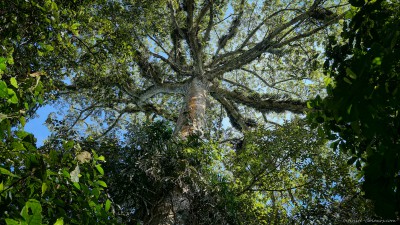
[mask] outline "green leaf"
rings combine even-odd
[[[81,25],[79,23],[75,23],[71,25],[71,29],[73,30],[75,30]]]
[[[4,190],[4,185],[2,181],[0,184],[0,191]]]
[[[8,175],[8,176],[20,178],[16,175],[15,175],[8,170],[4,168],[1,168],[0,166],[0,174]]]
[[[23,144],[24,143],[22,143],[18,141],[17,142],[13,142],[11,145],[14,151],[21,151],[26,150],[26,149]]]
[[[55,221],[54,225],[63,225],[64,224],[63,219],[64,218],[58,218],[56,222]]]
[[[8,89],[6,83],[4,81],[0,81],[0,97],[4,98],[8,98]]]
[[[17,221],[12,219],[5,219],[7,225],[19,225],[21,224]]]
[[[64,176],[65,177],[70,178],[70,174],[67,170],[63,169],[62,172]]]
[[[101,175],[104,175],[104,171],[102,167],[100,166],[102,165],[96,165],[96,169],[98,170]]]
[[[104,161],[105,161],[105,157],[103,156],[99,156],[97,159],[97,160]]]
[[[100,180],[97,181],[97,182],[99,185],[103,187],[107,187],[107,185],[104,181]]]
[[[25,117],[21,116],[19,119],[22,127],[24,127],[26,123],[26,121]]]
[[[16,94],[13,89],[8,88],[7,90],[8,96],[11,96],[11,98],[9,98],[7,102],[14,104],[17,104],[18,103],[18,99]]]
[[[72,149],[72,148],[74,145],[74,141],[70,140],[71,141],[68,141],[63,144],[63,148],[66,150],[68,150]]]
[[[353,83],[346,77],[343,78],[343,79],[346,83],[351,84]]]
[[[54,50],[54,47],[51,45],[43,45],[43,46],[46,51],[50,51],[49,52]]]
[[[10,81],[11,85],[15,87],[16,88],[18,88],[19,87],[17,82],[15,78],[16,77],[12,77],[11,79],[10,77]]]
[[[42,214],[41,216],[42,208],[40,202],[34,199],[29,199],[26,203],[21,212],[21,215],[25,220],[28,225],[41,225],[42,223]],[[29,213],[31,212],[32,214]]]
[[[350,68],[346,68],[346,73],[350,78],[355,79],[357,78],[357,76]]]
[[[0,63],[0,71],[2,71],[6,70],[6,64],[4,63]]]
[[[73,182],[73,186],[77,188],[79,190],[81,190],[80,184],[77,182]]]
[[[352,103],[348,108],[347,110],[347,114],[349,114],[350,115],[352,107]]]
[[[21,138],[19,139],[24,139],[24,138],[29,135],[31,134],[25,131],[20,130],[22,131],[17,131],[16,133],[17,137]]]
[[[42,189],[41,187],[42,193],[41,197],[42,196],[43,196],[46,191],[48,186],[47,185],[44,181],[42,184]]]
[[[111,201],[108,199],[107,198],[105,205],[105,211],[108,212],[111,206]]]

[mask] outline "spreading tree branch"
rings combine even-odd
[[[264,95],[260,95],[257,93],[248,93],[236,91],[230,91],[214,86],[211,87],[211,92],[214,92],[221,96],[223,96],[229,100],[236,102],[255,109],[261,112],[280,112],[289,111],[295,113],[304,113],[307,108],[305,103],[298,100],[294,100],[280,99],[275,96],[271,96],[266,94]]]

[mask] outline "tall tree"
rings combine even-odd
[[[334,2],[317,0],[312,2],[296,1],[279,1],[272,3],[268,1],[189,1],[126,1],[110,2],[98,8],[97,17],[102,19],[97,23],[89,22],[78,28],[80,35],[76,35],[75,45],[80,46],[78,65],[71,70],[70,85],[65,86],[64,91],[73,100],[69,124],[73,126],[89,117],[94,121],[106,121],[98,134],[104,135],[117,126],[124,123],[126,116],[141,112],[149,118],[160,116],[176,123],[175,134],[184,137],[193,134],[201,136],[212,134],[211,123],[217,123],[217,115],[226,115],[235,129],[243,131],[255,126],[269,112],[285,112],[302,113],[306,109],[305,100],[311,95],[315,94],[321,81],[316,68],[321,37],[326,33],[334,32],[334,26],[343,15],[344,5]]]
[[[10,202],[1,206],[15,205],[9,221],[16,223],[29,219],[28,208],[35,208],[35,217],[41,212],[36,200],[15,204],[7,195],[11,189],[16,192],[24,186],[10,171],[16,167],[21,174],[35,175],[31,171],[40,171],[28,191],[20,192],[21,199],[33,196],[46,206],[47,222],[63,217],[71,223],[82,222],[81,218],[87,218],[84,223],[107,222],[113,218],[109,210],[122,211],[124,222],[142,222],[148,224],[185,224],[192,220],[199,223],[250,223],[255,215],[257,223],[294,223],[297,219],[323,223],[341,213],[340,206],[364,207],[364,202],[353,205],[352,200],[359,191],[353,176],[347,174],[342,156],[334,152],[326,152],[324,144],[300,122],[282,125],[271,121],[270,112],[303,113],[306,108],[305,100],[317,93],[322,82],[318,69],[320,45],[325,35],[334,33],[346,7],[346,3],[318,0],[310,2],[298,1],[197,1],[193,0],[123,1],[68,1],[39,0],[35,1],[5,1],[14,7],[1,9],[0,16],[8,31],[1,34],[7,44],[15,50],[12,54],[19,64],[8,68],[5,90],[16,88],[13,76],[22,80],[28,74],[41,78],[42,71],[48,74],[47,78],[53,89],[46,97],[62,96],[61,104],[69,101],[70,111],[63,122],[52,116],[48,121],[54,132],[52,140],[34,154],[41,160],[40,169],[25,170],[24,160],[7,164],[7,190],[0,194]],[[104,158],[93,153],[93,158],[72,142],[64,141],[63,137],[75,138],[86,149],[102,150],[111,160],[106,165],[110,172],[110,194],[115,202],[124,206],[119,210],[111,205],[104,193],[103,170],[99,164]],[[128,131],[125,137],[115,142],[117,127],[133,128],[139,119],[153,120],[158,117],[175,122],[174,134],[161,123],[156,123],[148,132]],[[220,141],[223,117],[228,117],[233,128],[244,133],[245,138]],[[82,134],[71,129],[80,125],[87,125],[85,132],[92,136],[82,141]],[[251,130],[263,121],[273,124],[273,128]],[[204,138],[211,137],[208,144],[203,145],[192,135]],[[188,143],[170,141],[174,135],[187,139]],[[63,201],[51,201],[60,192]],[[325,210],[334,211],[319,221]],[[235,148],[220,143],[234,142]],[[337,165],[330,165],[330,157],[337,161]],[[4,150],[9,153],[17,148],[13,146]],[[55,168],[56,174],[47,171],[47,167]],[[335,166],[337,171],[326,170],[328,166]],[[106,137],[98,143],[93,138]],[[25,217],[17,218],[20,210]],[[106,143],[110,138],[115,146]],[[131,209],[134,213],[126,213],[125,209]],[[124,140],[127,146],[118,146]],[[77,209],[85,209],[76,214]],[[67,207],[64,211],[59,206]]]
[[[73,45],[77,48],[74,67],[66,68],[68,78],[58,79],[59,92],[70,104],[69,113],[66,117],[64,133],[78,125],[88,126],[82,130],[97,139],[118,132],[118,127],[124,127],[143,119],[153,120],[156,116],[175,122],[175,136],[185,139],[193,135],[204,138],[221,136],[221,129],[216,128],[213,124],[221,124],[224,117],[228,117],[232,126],[239,131],[246,131],[260,123],[269,121],[267,114],[272,112],[281,113],[285,112],[302,113],[306,110],[305,100],[316,93],[321,82],[317,69],[321,41],[323,36],[336,30],[334,25],[343,17],[346,5],[332,1],[279,1],[272,3],[268,1],[196,1],[192,0],[176,1],[169,0],[151,1],[110,1],[86,10],[91,19],[83,18],[74,34],[70,34]],[[157,209],[169,218],[177,211],[189,212],[191,205],[177,203],[190,201],[184,194],[185,186],[176,186],[171,195],[164,199]],[[185,218],[176,218],[170,223],[185,224]],[[61,81],[66,84],[61,88]]]

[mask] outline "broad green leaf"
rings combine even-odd
[[[12,173],[8,170],[4,168],[1,168],[0,166],[0,174],[9,175],[7,176],[16,177],[18,178],[18,176]]]
[[[17,82],[15,78],[16,77],[12,77],[11,79],[10,77],[10,81],[11,85],[15,87],[16,88],[18,88],[19,87]]]
[[[2,71],[6,70],[6,64],[4,63],[0,63],[0,71]]]
[[[105,157],[103,156],[99,156],[97,159],[97,160],[104,161],[105,161]]]
[[[8,89],[6,83],[4,81],[0,81],[0,97],[3,98],[8,98]]]
[[[108,199],[107,198],[105,205],[105,211],[107,211],[108,212],[111,206],[111,201]]]
[[[17,137],[20,137],[18,138],[23,139],[29,135],[30,135],[30,133],[22,130],[16,132]]]
[[[24,218],[25,222],[29,225],[42,225],[42,214],[41,216],[42,208],[40,202],[34,199],[29,199],[26,203],[21,212],[21,216]]]
[[[24,127],[26,123],[26,121],[25,117],[21,116],[19,119],[20,122],[22,127]]]
[[[8,88],[7,90],[8,96],[11,96],[11,98],[9,98],[7,102],[14,104],[17,104],[18,103],[18,99],[16,94],[13,89]]]
[[[77,188],[79,190],[81,190],[80,184],[77,182],[73,182],[73,186]]]
[[[7,219],[9,218],[5,219],[7,225],[21,225],[21,223],[15,220],[11,219]]]
[[[64,176],[65,177],[70,178],[71,177],[69,172],[65,169],[63,169],[62,172]]]
[[[2,181],[0,184],[0,190],[1,192],[4,188],[4,185]]]
[[[101,175],[104,175],[104,171],[102,167],[100,166],[102,165],[96,165],[96,169],[98,170]]]
[[[107,187],[107,185],[104,181],[100,180],[97,181],[97,182],[99,185],[103,187]]]
[[[56,222],[55,221],[54,225],[63,225],[64,223],[63,218],[58,218]]]
[[[26,150],[26,149],[23,144],[24,143],[19,142],[21,141],[15,141],[17,142],[13,142],[11,145],[14,151],[21,151]]]
[[[51,45],[43,45],[43,46],[46,51],[50,51],[49,52],[54,50],[54,47]]]
[[[47,189],[48,188],[47,183],[43,182],[42,185],[42,189],[41,187],[42,192],[42,196],[43,196]]]

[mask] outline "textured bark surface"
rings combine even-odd
[[[176,135],[182,138],[186,138],[190,135],[198,135],[201,137],[203,134],[203,129],[205,124],[206,104],[208,89],[207,85],[200,78],[196,77],[189,84],[186,91],[185,96],[184,103],[181,110],[177,123],[175,134]]]

